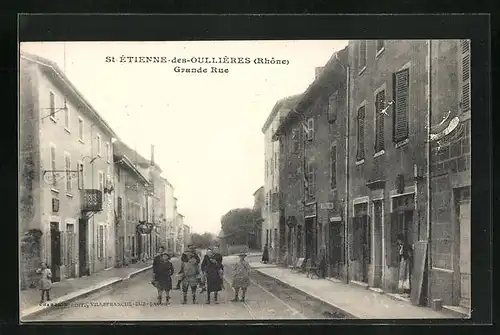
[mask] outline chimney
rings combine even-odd
[[[317,79],[323,69],[323,67],[315,67],[315,79]]]
[[[151,160],[150,164],[153,166],[155,165],[154,162],[154,146],[155,145],[151,144]]]

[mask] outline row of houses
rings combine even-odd
[[[470,43],[466,40],[356,40],[349,42],[347,47],[335,53],[323,68],[317,69],[317,76],[304,93],[280,100],[271,112],[262,130],[265,135],[265,201],[263,239],[271,248],[271,259],[276,263],[290,264],[300,257],[316,260],[321,249],[326,252],[327,276],[365,286],[376,291],[395,292],[398,284],[399,258],[396,236],[401,233],[413,250],[411,297],[413,304],[426,305],[439,301],[444,305],[457,306],[470,310],[470,216],[471,158]]]
[[[154,147],[151,148],[151,159],[146,159],[123,142],[111,127],[98,113],[69,80],[55,63],[34,55],[21,53],[20,64],[20,156],[19,197],[20,269],[21,289],[32,287],[36,279],[35,269],[44,261],[51,267],[54,281],[84,276],[113,267],[119,267],[151,258],[161,244],[173,252],[183,252],[185,235],[190,228],[184,225],[182,214],[177,212],[177,200],[174,196],[174,187],[162,174],[162,170],[154,159]]]

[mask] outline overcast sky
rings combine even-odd
[[[343,48],[348,41],[257,41],[197,42],[107,42],[23,43],[20,49],[49,59],[57,63],[77,88],[111,126],[122,140],[146,158],[150,158],[150,145],[155,144],[155,159],[164,171],[164,176],[174,185],[180,213],[185,214],[185,223],[191,226],[194,232],[219,232],[221,216],[234,207],[253,207],[253,194],[264,182],[264,141],[261,129],[276,101],[284,97],[303,92],[314,78],[315,67],[324,65],[334,52]],[[290,61],[288,65],[229,64],[220,66],[230,70],[225,74],[195,74],[175,73],[173,63],[120,63],[118,59],[122,56],[154,56],[171,58],[212,57],[265,57]],[[106,56],[115,57],[115,63],[105,63]],[[200,67],[192,64],[188,68]],[[211,65],[201,65],[210,69]]]

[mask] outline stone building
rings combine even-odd
[[[111,128],[70,81],[56,64],[46,59],[22,52],[20,62],[20,213],[19,230],[21,234],[21,288],[32,286],[36,277],[35,272],[41,261],[47,262],[52,271],[54,281],[86,275],[114,266],[115,251],[113,213],[113,155],[112,142],[117,136]]]
[[[299,96],[292,96],[280,100],[275,104],[262,129],[264,136],[265,148],[264,152],[265,160],[265,181],[264,186],[265,202],[265,206],[263,214],[262,235],[265,240],[264,244],[268,244],[271,263],[278,261],[281,255],[281,261],[285,255],[284,230],[284,222],[280,221],[279,196],[280,192],[279,187],[279,164],[280,148],[279,143],[273,140],[273,135],[279,124],[281,117],[286,114],[297,100]]]

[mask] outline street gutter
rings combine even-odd
[[[114,285],[130,279],[139,274],[149,270],[153,267],[150,265],[145,267],[131,273],[128,276],[120,278],[118,277],[110,279],[89,287],[70,293],[58,298],[51,300],[50,305],[41,306],[39,305],[32,307],[26,309],[20,312],[20,323],[34,322],[38,322],[35,320],[23,321],[23,319],[30,318],[40,314],[61,307],[57,305],[63,304],[67,304],[71,302],[85,297]]]

